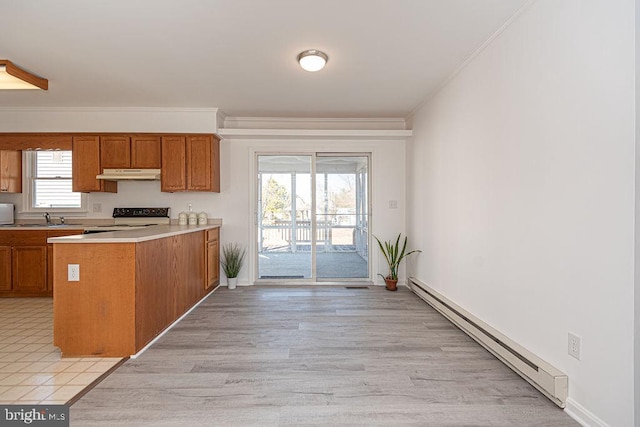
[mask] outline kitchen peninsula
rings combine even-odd
[[[219,282],[219,237],[220,219],[209,224],[196,226],[161,225],[126,231],[120,231],[53,238],[47,239],[53,246],[54,345],[60,348],[63,356],[125,357],[137,353],[172,323],[215,288]]]

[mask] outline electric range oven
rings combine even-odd
[[[114,225],[105,225],[85,227],[84,234],[89,234],[114,231],[137,229],[155,225],[170,224],[169,208],[114,208],[113,213]]]

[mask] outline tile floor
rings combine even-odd
[[[62,358],[59,348],[53,346],[53,300],[49,298],[0,298],[0,404],[65,404],[122,359],[119,358]]]

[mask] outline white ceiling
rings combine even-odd
[[[303,117],[405,117],[528,0],[56,0],[0,0],[0,59],[7,59],[36,74],[49,79],[49,91],[4,91],[0,93],[0,107],[168,107],[219,108],[230,116]],[[317,73],[302,72],[295,60],[297,53],[310,48],[321,49],[329,55],[328,67]]]

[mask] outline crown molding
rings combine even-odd
[[[225,139],[313,139],[338,139],[355,140],[359,139],[378,140],[403,140],[412,137],[412,130],[373,130],[331,129],[251,129],[219,128],[218,135]]]

